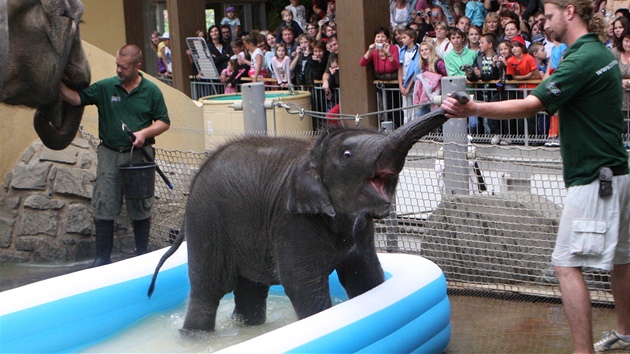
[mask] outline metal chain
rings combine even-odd
[[[275,106],[281,108],[285,108],[289,114],[298,114],[302,120],[306,114],[314,118],[317,118],[333,120],[354,120],[357,126],[364,117],[373,116],[393,112],[423,107],[432,105],[433,103],[420,104],[401,108],[382,110],[370,113],[358,114],[354,115],[337,113],[327,113],[316,111],[307,110],[301,107],[297,104],[293,102],[275,102]]]

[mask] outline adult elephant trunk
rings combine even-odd
[[[44,145],[53,150],[61,150],[67,147],[74,139],[77,133],[84,111],[83,107],[72,106],[64,101],[58,96],[52,103],[38,108],[34,117],[34,127],[37,133]],[[67,38],[73,38],[72,41],[68,41],[64,50],[64,57],[68,58],[65,64],[63,82],[69,87],[75,90],[79,91],[89,86],[91,80],[89,63],[82,47],[77,20],[73,19],[71,25],[67,30],[71,32]]]
[[[0,66],[0,94],[2,93],[3,85],[6,78],[8,57],[9,55],[9,35],[8,12],[8,0],[0,0],[0,63],[2,63]]]
[[[417,141],[427,134],[444,124],[448,120],[443,109],[439,108],[413,120],[392,132],[388,137],[387,142],[387,146],[380,155],[379,161],[389,161],[391,167],[395,173],[399,173],[402,169],[404,165],[406,157],[409,151]],[[453,97],[457,99],[460,103],[467,103],[470,97],[464,92],[453,93]]]

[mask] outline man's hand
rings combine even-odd
[[[447,98],[443,100],[441,107],[446,113],[446,117],[451,118],[465,118],[469,116],[476,116],[475,112],[477,108],[477,102],[473,101],[472,100],[465,104],[461,104],[455,99],[451,97],[447,97]]]

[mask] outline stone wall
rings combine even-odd
[[[94,229],[91,202],[92,191],[96,173],[96,150],[85,138],[77,137],[69,147],[61,151],[55,151],[47,148],[38,140],[25,150],[3,182],[0,198],[0,262],[73,262],[94,258]],[[129,232],[129,222],[116,221],[115,252],[133,252],[133,237],[126,236]]]

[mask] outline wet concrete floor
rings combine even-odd
[[[452,332],[451,339],[446,354],[473,353],[573,353],[572,341],[567,321],[561,304],[545,303],[537,303],[466,296],[449,296],[452,312],[451,316]],[[611,330],[615,323],[614,309],[606,308],[592,308],[593,318],[593,330],[595,341],[599,340],[603,331]]]
[[[537,303],[458,295],[449,295],[452,311],[451,319],[452,329],[451,340],[445,354],[492,353],[572,353],[571,336],[561,304],[547,303]],[[44,279],[87,268],[91,262],[59,266],[42,266],[18,264],[0,264],[0,291],[6,290]],[[593,308],[594,335],[596,340],[599,340],[601,332],[614,328],[614,310],[607,308]]]

